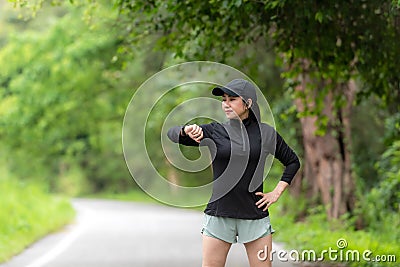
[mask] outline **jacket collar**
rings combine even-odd
[[[243,120],[237,119],[231,119],[229,120],[229,124],[233,127],[241,127],[241,123],[242,124],[247,127],[248,126],[250,125],[252,121],[250,117],[247,118]]]

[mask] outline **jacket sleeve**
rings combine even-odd
[[[300,167],[300,162],[298,157],[294,151],[288,146],[284,140],[279,134],[280,133],[276,133],[276,141],[275,158],[277,158],[285,167],[285,169],[282,176],[280,180],[286,182],[287,182],[289,185]]]
[[[183,126],[183,125],[179,126],[175,126],[169,129],[167,133],[167,135],[172,142],[177,143],[188,146],[199,146],[199,143],[198,143],[192,139],[187,135],[183,137],[180,133]],[[203,139],[206,138],[211,138],[213,130],[213,125],[212,123],[210,124],[206,124],[200,125],[203,131]]]

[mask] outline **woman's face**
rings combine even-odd
[[[229,96],[228,94],[224,94],[222,97],[222,108],[225,113],[227,118],[230,119],[240,119],[242,120],[248,117],[249,112],[246,106],[241,97],[237,96]]]

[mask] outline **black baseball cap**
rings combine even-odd
[[[225,85],[216,87],[212,89],[212,94],[216,96],[223,96],[225,93],[231,96],[240,96],[243,100],[247,101],[247,99],[251,98],[253,103],[250,108],[258,120],[260,120],[260,114],[259,107],[257,103],[257,99],[256,88],[252,83],[244,79],[234,79]]]
[[[243,98],[245,100],[249,99],[249,98],[253,100],[253,102],[257,101],[257,98],[255,86],[250,82],[246,80],[242,79],[235,79],[223,86],[213,88],[212,93],[213,95],[217,96],[221,96],[225,93],[231,96],[239,96]]]

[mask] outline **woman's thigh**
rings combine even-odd
[[[222,240],[208,236],[203,234],[203,246],[202,250],[203,258],[202,267],[224,267],[229,250],[231,246],[231,243],[226,242]]]
[[[260,238],[250,242],[244,244],[245,246],[250,265],[250,267],[271,267],[272,265],[271,261],[272,241],[272,235],[270,234],[268,235]]]

